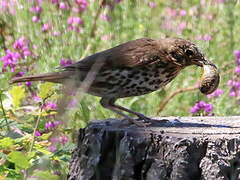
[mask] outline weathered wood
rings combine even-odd
[[[97,179],[102,180],[106,180],[110,179],[115,180],[184,180],[230,180],[240,179],[240,117],[183,117],[181,118],[167,117],[167,119],[172,121],[168,123],[158,123],[158,121],[152,125],[146,128],[140,128],[133,125],[129,126],[121,126],[127,121],[119,120],[111,120],[91,122],[86,129],[80,130],[79,141],[77,148],[73,151],[72,160],[69,167],[69,180],[93,180]]]

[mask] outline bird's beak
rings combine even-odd
[[[192,63],[195,65],[202,67],[205,65],[215,66],[216,67],[212,62],[204,58],[200,58],[202,59],[196,59],[192,60]]]

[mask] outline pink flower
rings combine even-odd
[[[89,3],[85,0],[74,0],[74,2],[78,5],[78,9],[81,11],[83,11],[87,8],[88,4]]]
[[[52,0],[52,4],[58,4],[59,2],[59,0]]]
[[[60,32],[54,31],[53,34],[54,37],[58,37],[60,34]]]
[[[1,59],[3,62],[3,64],[2,71],[5,72],[7,71],[7,67],[9,67],[10,68],[12,73],[15,71],[15,67],[17,63],[17,62],[21,57],[20,53],[18,52],[12,52],[12,51],[8,49],[6,52],[6,55],[1,57]]]
[[[35,131],[35,136],[41,136],[41,133],[39,131]]]
[[[236,95],[235,91],[230,91],[229,96],[231,97],[235,97]]]
[[[240,50],[236,50],[234,51],[235,57],[237,60],[240,59]]]
[[[209,98],[214,97],[214,98],[218,98],[222,93],[223,95],[223,90],[222,89],[218,89],[216,90],[212,93],[206,96]]]
[[[109,37],[107,35],[103,35],[101,39],[104,41],[108,41],[109,39]]]
[[[180,14],[179,12],[180,16],[182,16],[182,17],[186,16],[186,11],[184,10],[180,10]]]
[[[240,66],[238,66],[236,67],[234,72],[237,74],[240,74]]]
[[[109,19],[110,19],[108,15],[101,14],[100,17],[101,19],[105,21],[109,21]]]
[[[156,7],[155,3],[151,1],[150,3],[149,1],[149,5],[151,8],[155,8]]]
[[[33,16],[32,19],[33,22],[37,22],[41,19],[37,16]]]
[[[80,26],[83,22],[81,18],[79,17],[69,17],[68,19],[69,29],[71,30],[75,30],[76,32],[80,32]]]
[[[206,41],[210,41],[211,40],[211,36],[207,34],[205,34],[203,39]]]
[[[57,108],[57,107],[56,103],[51,102],[47,102],[42,108],[44,109],[42,110],[56,110]]]
[[[232,80],[228,80],[227,85],[228,86],[232,86],[233,82]]]
[[[201,40],[203,39],[203,38],[201,34],[197,36],[199,37],[196,39]]]
[[[59,6],[59,10],[60,9],[64,10],[67,9],[67,5],[63,2],[60,2]]]
[[[63,67],[73,63],[73,61],[69,58],[65,60],[63,59],[60,60],[60,65]]]
[[[46,32],[51,29],[51,28],[50,24],[43,24],[42,27],[42,32]]]
[[[187,27],[187,23],[188,22],[184,21],[180,23],[178,28],[181,30],[185,29]]]
[[[50,121],[45,123],[45,128],[49,130],[56,128],[60,123],[59,121],[52,122]]]
[[[50,152],[54,152],[56,150],[56,146],[55,148],[52,144],[49,148],[49,149]]]
[[[59,142],[63,144],[63,145],[67,143],[68,141],[69,143],[69,138],[68,140],[67,136],[63,135],[59,137]]]
[[[31,86],[32,84],[33,83],[28,81],[24,83],[27,85],[25,86]]]

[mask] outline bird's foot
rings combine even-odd
[[[148,121],[143,120],[145,121],[141,121],[134,119],[130,118],[132,119],[128,119],[129,123],[134,124],[139,127],[144,127],[145,128],[153,123],[150,122]]]
[[[128,117],[130,118],[126,118],[127,121],[128,119],[128,122],[120,125],[120,127],[123,127],[128,126],[133,124],[137,126],[138,127],[140,127],[145,128],[153,123],[149,122],[142,121],[142,118],[141,121],[135,119]]]
[[[136,120],[139,120],[137,121],[142,120],[146,123],[152,123],[150,124],[155,123],[166,123],[170,121],[166,119],[160,119],[160,120],[147,117],[141,114],[138,115],[139,118]]]

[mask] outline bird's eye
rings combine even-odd
[[[192,50],[188,49],[186,51],[186,55],[188,56],[192,56],[194,53]]]

